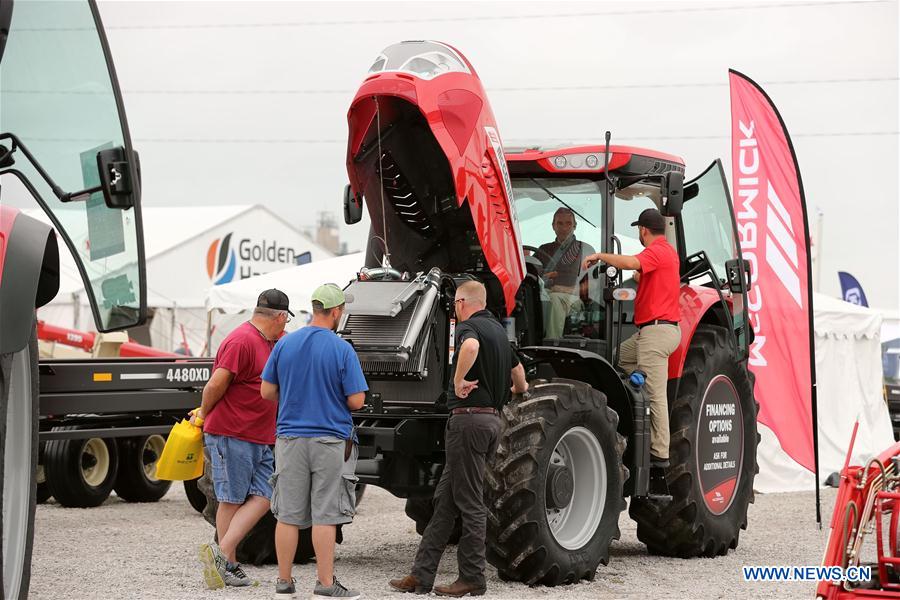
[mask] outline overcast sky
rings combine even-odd
[[[141,152],[145,205],[263,203],[301,227],[312,225],[320,211],[339,213],[345,171],[346,110],[368,66],[383,47],[404,39],[438,39],[455,45],[472,61],[485,85],[505,143],[602,140],[604,130],[611,129],[613,141],[658,149],[685,157],[689,177],[702,171],[717,156],[728,162],[730,125],[727,68],[737,68],[763,85],[780,110],[794,139],[815,232],[815,215],[821,210],[824,230],[821,291],[838,296],[837,270],[848,270],[859,278],[872,305],[897,309],[898,302],[898,11],[896,2],[726,2],[353,3],[245,2],[100,2],[125,100],[135,147]],[[341,230],[351,248],[363,247],[368,227],[361,224]]]

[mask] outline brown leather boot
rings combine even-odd
[[[480,596],[486,594],[486,586],[482,585],[480,586],[458,579],[450,585],[440,586],[434,586],[434,593],[439,596],[462,597],[467,595],[476,596]]]
[[[421,585],[417,578],[411,575],[407,575],[401,579],[393,579],[389,581],[390,587],[394,590],[400,592],[422,594],[426,594],[431,591],[431,587]]]

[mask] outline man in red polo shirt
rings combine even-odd
[[[585,269],[599,262],[625,270],[633,270],[638,289],[634,305],[634,322],[639,331],[620,345],[619,366],[628,374],[637,370],[644,371],[646,391],[651,403],[651,467],[668,467],[670,433],[667,397],[668,357],[678,346],[681,340],[678,299],[680,284],[680,261],[676,251],[665,239],[666,220],[657,209],[645,209],[631,226],[637,225],[640,240],[645,249],[636,256],[596,253],[586,258],[583,264]]]
[[[293,315],[288,308],[288,297],[276,288],[261,293],[251,319],[234,329],[224,340],[217,351],[212,374],[203,391],[201,407],[193,412],[192,424],[203,418],[204,440],[210,463],[213,485],[217,501],[216,526],[219,543],[203,544],[199,550],[207,585],[212,589],[228,586],[245,586],[253,584],[236,561],[236,547],[256,523],[270,508],[274,459],[270,446],[275,443],[276,405],[260,396],[261,374],[276,342]]]

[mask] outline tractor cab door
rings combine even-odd
[[[82,279],[92,308],[97,330],[107,331],[139,325],[147,316],[138,160],[131,146],[121,95],[98,11],[93,0],[62,2],[16,2],[12,8],[9,29],[0,56],[0,177],[3,204],[25,207],[31,205],[30,196],[42,207],[71,252],[75,265],[65,272],[67,261],[61,261],[61,280]]]
[[[682,263],[682,281],[715,289],[720,292],[730,318],[738,346],[743,354],[747,354],[749,343],[749,328],[747,314],[747,297],[750,281],[749,264],[742,259],[737,227],[727,183],[721,161],[717,159],[699,176],[684,184],[684,204],[680,215],[675,219],[679,233],[678,248]]]

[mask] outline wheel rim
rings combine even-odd
[[[158,460],[165,445],[165,439],[160,435],[153,435],[145,438],[141,452],[142,467],[145,476],[148,480],[155,483],[159,481],[156,475]]]
[[[6,598],[18,598],[23,575],[28,532],[29,508],[31,489],[31,477],[35,468],[32,464],[32,402],[30,354],[27,348],[13,356],[6,420],[6,431],[4,453],[3,504],[2,508],[3,522],[3,584]]]
[[[81,462],[81,470],[83,479],[88,486],[95,487],[100,486],[107,478],[109,471],[110,458],[108,449],[105,442],[100,438],[91,438],[85,444],[82,451]]]
[[[36,470],[36,481],[38,485],[44,484],[46,481],[46,476],[44,466],[39,464]]]
[[[546,510],[549,528],[554,538],[564,549],[573,550],[581,548],[591,540],[598,527],[604,511],[608,482],[605,455],[595,435],[584,427],[578,426],[567,431],[558,442],[551,455],[551,466],[568,469],[572,483],[571,498],[566,506],[559,508],[548,506]]]

